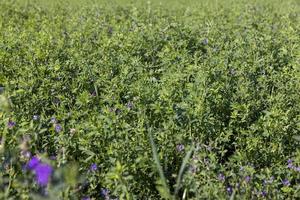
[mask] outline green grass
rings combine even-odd
[[[172,0],[162,1],[66,1],[26,0],[8,1],[0,0],[0,199],[80,199],[87,197],[104,200],[103,189],[109,190],[109,199],[296,199],[300,197],[300,154],[299,150],[300,120],[300,4],[298,0],[236,1]],[[26,156],[28,152],[41,158],[41,162],[51,165],[54,170],[46,189],[36,183],[34,170],[23,169],[32,157]],[[97,164],[97,170],[91,172],[90,167],[93,163]],[[50,120],[54,117],[56,122]]]

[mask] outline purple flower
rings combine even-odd
[[[8,125],[7,123],[8,128],[12,129],[16,124],[16,122],[14,122],[10,120],[9,119]]]
[[[248,183],[250,182],[251,178],[250,176],[246,176],[245,178],[245,182]]]
[[[35,156],[31,158],[27,164],[27,168],[31,170],[33,170],[40,164],[40,160]]]
[[[205,45],[209,44],[208,43],[208,39],[206,38],[201,42]]]
[[[109,199],[109,195],[110,191],[109,190],[105,188],[101,188],[100,194],[101,196],[102,197],[106,199]]]
[[[231,188],[230,186],[226,188],[226,190],[230,195],[232,192],[232,186]]]
[[[36,182],[41,186],[47,186],[48,182],[53,170],[51,166],[48,164],[38,164],[34,170],[35,172],[36,178]]]
[[[83,197],[82,200],[90,200],[90,197]]]
[[[47,186],[48,182],[49,182],[49,178],[53,170],[51,166],[48,164],[43,164],[38,157],[34,156],[29,161],[26,166],[26,168],[34,172],[35,172],[35,179],[38,185],[39,184],[41,186]]]
[[[298,172],[300,172],[300,167],[297,167],[293,165],[293,160],[292,159],[288,159],[287,163],[288,163],[287,167],[290,169],[292,169]]]
[[[267,193],[266,191],[262,191],[261,194],[262,197],[266,197]]]
[[[62,128],[60,124],[56,124],[55,127],[55,131],[58,133],[62,131]]]
[[[39,115],[33,115],[33,120],[35,121],[39,119]]]
[[[225,181],[225,177],[224,174],[220,173],[218,176],[218,180],[221,181]]]
[[[294,169],[293,163],[288,163],[287,167],[290,169]]]
[[[97,164],[93,163],[90,167],[91,172],[92,171],[96,171],[98,169]]]
[[[186,147],[182,144],[178,144],[176,147],[176,149],[178,152],[182,152],[185,148]]]
[[[134,106],[132,102],[128,102],[126,105],[129,110],[133,109]]]
[[[288,179],[284,179],[282,182],[283,185],[285,186],[289,186],[290,185],[290,181]]]
[[[51,117],[50,122],[50,123],[54,124],[58,122],[57,121],[55,117]]]

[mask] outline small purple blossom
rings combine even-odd
[[[185,148],[186,147],[182,144],[178,144],[176,147],[176,149],[178,152],[182,152]]]
[[[267,192],[266,191],[262,191],[261,194],[262,197],[266,197],[267,196]]]
[[[298,172],[300,172],[300,167],[294,167],[294,170]]]
[[[90,200],[90,197],[83,197],[82,200]]]
[[[50,122],[50,123],[54,124],[58,122],[57,121],[55,117],[51,117]]]
[[[49,179],[51,175],[53,170],[51,166],[48,164],[38,164],[34,170],[35,172],[36,178],[36,182],[41,186],[47,186],[48,182],[49,184]]]
[[[230,194],[231,194],[233,190],[232,191],[232,186],[231,188],[230,186],[226,188],[226,191]]]
[[[248,183],[250,182],[251,178],[250,176],[246,176],[245,178],[245,182]]]
[[[109,190],[105,188],[101,188],[100,194],[101,196],[102,197],[106,199],[109,199],[109,195],[110,191]]]
[[[40,159],[35,156],[31,158],[27,164],[27,168],[30,170],[34,170],[40,163]]]
[[[97,164],[93,163],[92,165],[91,163],[90,170],[92,171],[96,171],[98,168]]]
[[[56,124],[55,127],[55,131],[58,133],[62,131],[62,126],[60,124]]]
[[[12,129],[16,124],[16,122],[14,122],[10,120],[9,119],[8,125],[7,123],[8,128]]]
[[[289,186],[290,185],[290,181],[288,179],[284,179],[282,182],[283,185],[285,186]]]
[[[225,177],[224,174],[220,173],[218,176],[218,180],[221,181],[225,181]]]
[[[292,159],[288,159],[287,163],[290,164],[294,163],[293,162],[293,160]]]
[[[294,169],[294,167],[293,163],[288,163],[287,167],[290,169]]]
[[[129,110],[133,109],[134,106],[132,102],[128,102],[126,105],[126,106]]]

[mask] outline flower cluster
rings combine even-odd
[[[294,161],[290,159],[286,162],[288,163],[287,167],[290,169],[294,170],[298,172],[300,172],[300,167],[299,166],[295,166],[293,162]]]
[[[57,132],[58,133],[62,131],[63,129],[61,125],[60,125],[55,117],[53,117],[50,119],[50,123],[52,123],[54,127],[56,133]]]
[[[50,165],[46,163],[42,163],[40,159],[37,157],[35,156],[31,158],[27,164],[27,168],[35,173],[35,179],[38,185],[42,186],[44,187],[48,185],[50,177],[53,171],[53,169]]]
[[[11,129],[16,125],[16,122],[9,120],[9,122],[7,124],[8,128]]]
[[[93,163],[90,167],[91,172],[92,171],[96,171],[98,168],[97,164]]]
[[[178,144],[176,147],[177,152],[181,152],[184,151],[185,147],[183,144]]]

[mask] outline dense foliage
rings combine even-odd
[[[300,198],[300,153],[299,149],[300,118],[300,3],[296,0],[280,2],[275,0],[261,1],[194,1],[185,4],[169,1],[162,4],[154,2],[115,4],[111,5],[94,2],[90,4],[55,3],[48,5],[31,1],[25,2],[0,0],[0,199],[162,199],[289,199]]]

